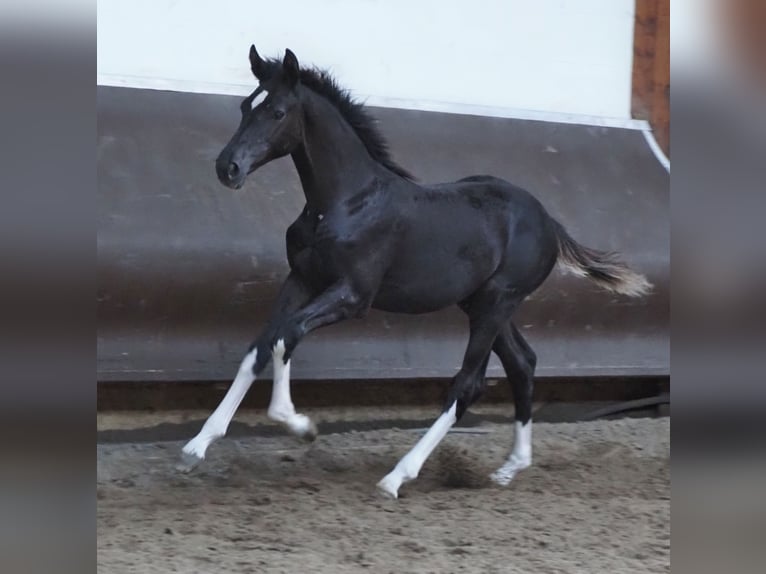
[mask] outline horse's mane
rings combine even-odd
[[[369,113],[363,104],[355,100],[346,89],[340,87],[328,71],[315,68],[300,68],[300,82],[305,86],[330,101],[338,110],[360,139],[373,159],[395,173],[409,180],[415,180],[414,176],[394,161],[390,154],[387,142],[376,126],[376,121]],[[264,64],[264,77],[271,77],[281,70],[282,64],[280,60],[274,59],[267,59]]]

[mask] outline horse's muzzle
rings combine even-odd
[[[226,186],[232,188],[240,188],[248,172],[242,168],[238,162],[223,160],[219,158],[216,162],[216,171],[219,181]]]

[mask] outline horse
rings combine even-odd
[[[512,389],[515,407],[514,439],[509,456],[490,478],[498,484],[507,486],[516,474],[532,464],[531,414],[536,355],[511,319],[518,306],[545,281],[556,264],[612,292],[633,297],[645,295],[652,287],[645,277],[629,269],[615,254],[579,245],[530,192],[491,175],[474,175],[453,182],[423,185],[392,159],[388,146],[368,110],[341,88],[327,71],[301,67],[294,53],[287,48],[282,58],[262,58],[253,45],[249,52],[250,67],[259,85],[241,103],[241,122],[215,162],[217,177],[227,188],[240,189],[248,175],[272,160],[291,155],[305,195],[305,208],[285,232],[289,270],[267,324],[250,346],[225,397],[199,431],[182,449],[182,468],[191,469],[200,463],[211,443],[225,434],[235,411],[257,376],[273,360],[273,389],[267,415],[297,437],[313,441],[318,431],[312,420],[295,410],[290,393],[290,359],[303,337],[321,327],[365,315],[371,308],[395,313],[422,314],[457,305],[469,318],[469,337],[461,368],[451,381],[440,415],[413,447],[376,486],[383,495],[396,499],[401,485],[416,478],[429,455],[486,388],[485,371],[492,351],[498,356]]]

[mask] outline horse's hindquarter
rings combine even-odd
[[[466,298],[496,273],[506,257],[510,238],[522,207],[503,182],[489,178],[476,181],[466,181],[436,186],[419,188],[407,196],[400,196],[397,202],[401,219],[405,221],[390,266],[384,277],[373,306],[384,310],[416,313],[432,311],[452,305]]]

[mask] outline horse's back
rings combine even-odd
[[[511,283],[516,280],[525,285],[524,276],[535,272],[535,262],[550,259],[548,223],[550,219],[541,204],[528,192],[505,181],[491,176],[472,176],[455,182],[410,188],[397,199],[401,218],[405,221],[394,260],[384,279],[375,306],[383,309],[416,312],[430,311],[462,301],[498,273]]]
[[[452,182],[424,186],[425,194],[430,194],[436,203],[442,202],[451,205],[456,205],[455,214],[470,224],[477,219],[496,224],[494,232],[505,235],[508,243],[514,240],[514,234],[517,230],[527,233],[535,230],[541,239],[553,236],[549,223],[551,219],[541,202],[530,192],[503,179],[488,175],[474,175]]]

